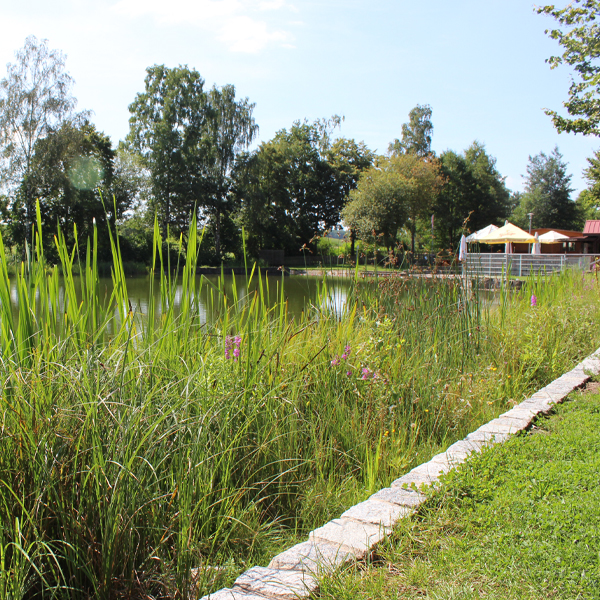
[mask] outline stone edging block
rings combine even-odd
[[[600,348],[575,367],[513,408],[487,423],[430,460],[392,482],[391,486],[378,491],[367,500],[352,507],[335,519],[310,533],[308,541],[298,544],[274,557],[268,567],[254,567],[241,575],[236,581],[232,589],[223,589],[206,596],[200,600],[294,600],[307,597],[318,588],[317,578],[352,560],[364,558],[392,529],[395,524],[412,513],[425,502],[426,496],[418,491],[423,486],[438,485],[440,475],[466,460],[471,453],[480,451],[482,447],[503,442],[515,433],[526,429],[538,415],[548,413],[554,405],[561,402],[574,390],[582,386],[592,377],[587,373],[600,374]]]

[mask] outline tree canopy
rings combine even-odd
[[[357,189],[350,193],[350,200],[342,212],[343,221],[349,228],[357,230],[361,239],[372,240],[381,235],[388,249],[393,245],[399,228],[406,227],[411,233],[411,248],[414,253],[417,221],[429,214],[436,196],[443,185],[443,179],[438,161],[431,158],[422,158],[413,153],[379,159],[374,167],[370,168],[361,175]]]
[[[600,15],[600,0],[574,0],[561,10],[552,5],[548,5],[537,8],[538,14],[546,14],[555,18],[561,28],[545,30],[551,38],[557,40],[564,50],[561,56],[551,56],[547,61],[553,69],[561,65],[568,65],[574,69],[575,75],[568,92],[568,100],[563,103],[570,117],[560,116],[555,110],[545,110],[546,114],[552,117],[553,122],[558,131],[600,135],[600,28],[597,19]]]
[[[24,240],[29,238],[32,222],[35,217],[35,201],[30,181],[34,152],[40,152],[36,145],[73,112],[77,101],[71,94],[74,79],[65,71],[65,55],[59,51],[49,49],[47,40],[39,40],[33,35],[26,39],[24,47],[16,52],[16,62],[7,64],[7,76],[0,81],[0,149],[2,182],[12,191],[18,188],[20,193]]]
[[[557,147],[548,155],[542,152],[534,156],[530,156],[525,179],[525,192],[521,198],[521,202],[510,217],[518,226],[525,227],[529,224],[528,213],[533,213],[532,220],[534,227],[546,227],[576,230],[582,226],[582,218],[577,205],[571,198],[571,175],[567,173],[567,165]]]
[[[36,143],[30,174],[27,183],[33,195],[39,203],[47,252],[52,255],[53,248],[52,239],[59,225],[68,244],[74,245],[75,228],[80,241],[92,235],[94,220],[102,233],[106,230],[107,220],[113,226],[131,205],[132,197],[116,180],[114,167],[115,155],[110,139],[88,121],[64,121],[61,126]],[[101,234],[99,243],[101,255],[110,255],[107,237]],[[13,210],[15,216],[25,211],[25,203],[18,194]],[[20,239],[19,231],[25,224],[17,218],[11,223],[15,238]],[[104,201],[100,194],[99,189],[104,190]]]
[[[296,121],[289,130],[281,129],[271,141],[264,143],[253,153],[242,156],[236,167],[236,194],[240,203],[240,221],[248,231],[251,246],[265,248],[285,248],[286,252],[295,253],[316,235],[336,225],[340,219],[340,213],[349,191],[355,187],[361,171],[372,163],[372,154],[364,144],[343,138],[332,140],[333,131],[339,122],[337,117],[330,120],[320,120],[312,123]]]
[[[145,91],[137,94],[136,98],[130,106],[130,130],[125,143],[129,150],[139,153],[150,173],[153,193],[153,205],[149,208],[157,214],[164,238],[169,230],[176,235],[187,231],[190,217],[196,208],[211,191],[207,186],[209,180],[207,167],[211,159],[210,153],[214,151],[209,126],[210,115],[208,97],[204,89],[204,80],[198,72],[185,66],[168,68],[163,65],[155,65],[148,68],[145,80]]]
[[[388,151],[390,155],[397,155],[407,153],[412,153],[423,158],[431,153],[431,148],[433,125],[431,120],[432,114],[432,108],[428,105],[418,105],[409,112],[409,122],[402,125],[402,140],[396,139],[389,144]]]

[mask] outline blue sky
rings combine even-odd
[[[297,120],[343,115],[342,135],[364,141],[371,148],[384,154],[390,141],[401,135],[401,128],[415,104],[429,104],[433,111],[433,150],[465,150],[475,139],[485,144],[510,189],[521,190],[529,156],[558,146],[568,164],[575,190],[586,187],[581,175],[587,158],[600,146],[598,139],[557,133],[542,108],[560,109],[566,97],[571,75],[567,69],[550,70],[544,60],[560,48],[543,33],[554,21],[534,13],[534,4],[525,0],[432,0],[425,2],[398,0],[107,0],[0,0],[0,64],[11,62],[28,34],[48,39],[50,47],[62,50],[67,56],[67,70],[74,76],[79,109],[92,109],[96,125],[116,142],[128,133],[128,106],[142,89],[146,67],[156,63],[171,66],[185,64],[198,70],[208,85],[235,84],[238,94],[256,103],[255,116],[263,141]]]

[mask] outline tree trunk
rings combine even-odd
[[[351,243],[350,250],[350,254],[351,260],[354,256],[355,252],[355,240],[356,236],[355,231],[354,229],[350,229],[350,245]]]

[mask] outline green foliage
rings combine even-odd
[[[497,170],[495,158],[488,155],[483,145],[474,141],[471,146],[461,154],[448,150],[440,155],[441,171],[445,183],[436,199],[434,207],[436,240],[440,247],[455,250],[461,234],[466,231],[475,231],[491,224],[501,224],[508,214],[509,193],[504,183],[504,179]]]
[[[35,197],[29,181],[38,144],[51,130],[59,128],[64,118],[71,114],[77,102],[71,94],[73,79],[65,70],[65,57],[61,52],[49,49],[47,40],[39,40],[34,36],[28,36],[23,48],[16,52],[16,62],[7,64],[7,75],[0,83],[0,155],[3,160],[2,182],[13,194],[18,187],[23,221],[23,233],[18,241],[30,240],[32,227],[35,220]]]
[[[582,191],[576,200],[582,219],[596,219],[600,218],[600,151],[595,151],[594,156],[587,159],[589,166],[582,172],[588,183],[588,189]]]
[[[430,158],[421,158],[416,154],[404,154],[379,159],[376,165],[362,174],[357,189],[351,192],[349,201],[342,211],[342,216],[347,227],[357,232],[360,239],[371,242],[380,237],[382,242],[390,249],[394,244],[399,228],[406,227],[411,233],[412,247],[413,253],[417,221],[429,214],[434,200],[443,184],[438,162]]]
[[[548,155],[542,152],[535,156],[529,158],[525,186],[525,193],[511,216],[511,221],[520,227],[527,228],[529,224],[527,213],[533,212],[532,222],[534,227],[560,228],[570,230],[579,230],[582,226],[582,216],[579,210],[579,206],[570,197],[572,190],[570,186],[571,176],[567,174],[567,164],[562,160],[562,156],[557,147]]]
[[[283,248],[289,254],[295,255],[303,245],[309,244],[315,235],[336,225],[340,219],[340,213],[349,191],[355,187],[361,172],[371,164],[372,154],[364,144],[342,138],[332,141],[333,130],[339,123],[339,117],[326,121],[317,121],[311,124],[296,121],[290,130],[280,130],[272,140],[262,144],[257,151],[241,156],[236,167],[236,195],[241,203],[238,221],[248,233],[248,242],[251,252],[256,253],[261,248]]]
[[[388,151],[390,155],[396,156],[402,154],[415,154],[420,157],[425,157],[431,154],[431,146],[433,127],[431,120],[432,114],[432,108],[428,105],[418,105],[409,112],[409,122],[402,125],[402,140],[396,139],[389,144]]]
[[[143,159],[145,167],[149,170],[152,183],[152,203],[150,208],[158,217],[163,237],[167,238],[169,230],[174,235],[187,232],[191,218],[200,202],[211,190],[207,189],[207,170],[213,149],[208,123],[210,117],[208,97],[203,88],[204,81],[198,72],[182,66],[170,69],[161,64],[148,67],[145,82],[145,92],[137,94],[136,98],[129,108],[131,114],[130,129],[126,142],[128,150],[138,153]]]
[[[552,117],[554,125],[559,132],[563,131],[595,135],[600,135],[600,99],[598,95],[600,88],[600,49],[598,42],[600,31],[596,20],[600,15],[600,2],[596,0],[575,0],[562,9],[557,9],[554,4],[536,8],[537,14],[546,14],[554,17],[562,29],[545,30],[547,34],[561,45],[564,51],[561,56],[553,56],[547,60],[552,69],[564,64],[571,66],[576,74],[569,89],[569,100],[563,103],[570,117],[563,117],[553,110],[546,110],[546,114]]]
[[[201,595],[228,582],[248,564],[261,560],[272,548],[316,526],[334,510],[364,498],[373,488],[384,484],[512,403],[596,343],[597,286],[567,273],[548,282],[531,280],[525,293],[506,296],[499,310],[492,311],[456,282],[377,280],[358,282],[340,318],[325,281],[313,303],[298,319],[288,316],[285,278],[261,278],[255,271],[226,288],[223,278],[212,284],[195,276],[201,243],[195,221],[177,248],[180,277],[173,277],[172,240],[162,240],[158,221],[154,222],[149,296],[142,312],[131,305],[119,240],[109,231],[112,255],[112,287],[101,286],[98,271],[98,234],[71,250],[60,230],[55,241],[61,269],[47,264],[39,213],[35,244],[13,281],[9,278],[5,251],[0,239],[0,372],[3,383],[0,398],[0,586],[8,581],[17,597],[26,597],[27,586],[61,598],[170,597]],[[531,321],[531,343],[547,356],[540,370],[536,353],[530,361],[517,332]],[[344,485],[347,491],[329,499],[324,495]],[[538,297],[538,309],[528,307],[532,289]],[[191,568],[199,568],[198,588],[191,579]],[[226,567],[213,582],[214,566]],[[273,307],[267,300],[274,290],[278,299]],[[200,304],[201,293],[209,299],[207,308]],[[27,557],[10,548],[26,548]]]
[[[92,236],[94,221],[105,232],[107,223],[114,227],[115,220],[120,219],[131,204],[132,198],[118,186],[114,171],[115,152],[108,137],[96,130],[95,126],[87,121],[80,123],[63,121],[59,129],[49,131],[46,137],[37,141],[29,175],[21,186],[21,190],[12,205],[10,229],[14,239],[24,239],[26,219],[19,216],[27,214],[26,200],[27,194],[26,189],[38,199],[48,259],[55,263],[58,257],[54,248],[52,232],[59,226],[64,233],[67,246],[74,247],[76,234],[85,239]],[[106,261],[111,256],[108,236],[102,236],[99,245],[99,258]],[[105,204],[99,190],[104,190]]]

